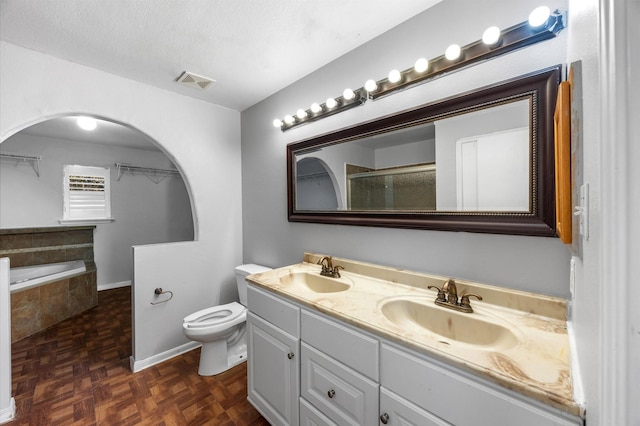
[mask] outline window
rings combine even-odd
[[[110,169],[106,168],[74,165],[66,165],[64,168],[64,204],[63,221],[90,221],[111,220],[110,191]]]

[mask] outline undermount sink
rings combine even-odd
[[[380,306],[380,311],[388,320],[397,326],[407,330],[420,328],[443,338],[437,340],[442,343],[449,344],[462,343],[482,347],[486,349],[507,349],[515,346],[518,342],[516,335],[506,326],[481,315],[477,313],[463,313],[436,306],[432,299],[422,298],[401,298],[385,301]]]
[[[333,293],[345,291],[352,287],[352,281],[344,277],[338,278],[333,278],[321,276],[319,272],[315,273],[307,272],[291,272],[285,275],[284,275],[279,278],[281,283],[288,286],[299,286],[316,293]]]

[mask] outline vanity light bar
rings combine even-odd
[[[486,44],[482,39],[459,48],[459,55],[453,59],[447,59],[447,55],[442,55],[428,61],[428,69],[421,73],[414,67],[402,71],[400,81],[392,82],[387,78],[377,81],[376,89],[368,93],[370,98],[374,100],[392,93],[426,81],[451,71],[461,69],[477,62],[508,53],[517,49],[549,39],[553,38],[564,28],[563,17],[559,11],[550,14],[545,24],[537,27],[532,27],[529,21],[522,22],[501,32],[497,40],[492,44]],[[454,50],[451,45],[448,50]]]
[[[307,110],[300,110],[294,115],[287,116],[281,121],[278,119],[274,120],[274,126],[281,128],[283,132],[296,126],[330,116],[343,111],[356,107],[365,103],[367,99],[367,92],[362,88],[355,90],[346,89],[344,94],[352,97],[349,99],[343,95],[336,98],[329,98],[326,103],[318,104],[314,104]],[[333,106],[333,101],[336,104]]]
[[[423,58],[419,59],[414,67],[402,71],[394,70],[389,73],[388,77],[377,81],[373,80],[366,81],[365,86],[353,91],[346,89],[342,97],[330,98],[323,104],[314,103],[309,110],[300,109],[295,115],[287,115],[283,120],[277,119],[272,122],[275,127],[280,128],[283,132],[299,125],[318,120],[363,104],[369,98],[373,100],[377,99],[437,77],[449,72],[467,67],[477,62],[489,59],[554,37],[565,27],[563,14],[557,10],[551,13],[545,5],[533,11],[528,20],[501,31],[495,27],[488,28],[483,35],[482,39],[461,47],[457,45],[450,45],[444,54],[428,61]]]

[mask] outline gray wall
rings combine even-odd
[[[412,165],[424,163],[429,163],[435,161],[436,155],[435,151],[436,147],[434,140],[424,140],[385,148],[380,148],[375,151],[376,160],[375,169],[390,167],[395,167],[405,165]]]
[[[170,177],[156,184],[143,175],[124,175],[119,181],[114,163],[119,162],[145,167],[176,168],[162,152],[69,141],[26,134],[26,129],[1,143],[1,151],[41,156],[39,178],[28,164],[14,165],[3,160],[0,170],[0,228],[13,228],[58,226],[63,212],[63,165],[71,164],[111,168],[111,201],[113,222],[97,225],[94,235],[95,260],[98,270],[98,285],[103,287],[112,284],[127,282],[132,279],[132,263],[131,246],[136,245],[193,240],[193,221],[189,197],[182,178]]]
[[[358,88],[369,78],[383,79],[391,68],[409,68],[421,55],[431,59],[438,56],[452,43],[467,44],[480,38],[485,28],[491,24],[506,28],[527,19],[529,12],[540,4],[536,1],[494,0],[488,3],[448,0],[421,14],[293,84],[242,113],[243,229],[244,261],[274,266],[282,266],[300,261],[305,250],[448,276],[464,278],[497,285],[565,297],[569,296],[569,252],[557,238],[530,237],[316,224],[288,223],[287,216],[285,148],[287,144],[420,105],[565,62],[566,56],[567,31],[562,32],[557,38],[483,63],[353,109],[283,133],[272,126],[272,120],[330,96],[338,96],[345,87]],[[566,1],[556,1],[548,6],[566,10]]]
[[[194,241],[138,245],[134,247],[133,324],[133,368],[137,370],[171,357],[190,347],[191,342],[184,336],[181,326],[184,317],[200,309],[237,300],[234,269],[242,259],[240,116],[239,112],[156,88],[0,41],[0,141],[4,141],[26,127],[48,118],[72,114],[86,114],[121,123],[140,131],[158,143],[164,153],[181,171],[185,185],[190,195],[194,224]],[[151,305],[156,287],[173,291],[175,296],[169,304]],[[3,381],[5,372],[0,371]],[[3,347],[0,351],[11,350]]]

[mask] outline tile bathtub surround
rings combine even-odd
[[[92,263],[94,259],[93,248],[93,233],[95,226],[84,226],[82,227],[52,227],[9,229],[0,229],[0,257],[9,257],[12,267],[17,267],[77,260],[84,260]]]
[[[12,293],[11,298],[12,325],[11,330],[12,342],[20,340],[70,317],[80,313],[97,305],[97,283],[93,249],[93,234],[95,226],[84,226],[80,227],[53,227],[10,229],[0,229],[0,257],[9,257],[11,267],[19,267],[62,262],[76,260],[84,260],[87,268],[85,273],[46,284],[42,286]]]
[[[16,292],[11,294],[11,339],[12,343],[23,339],[71,317],[97,306],[98,297],[95,266],[91,270],[88,264],[86,273],[46,284],[42,286]]]

